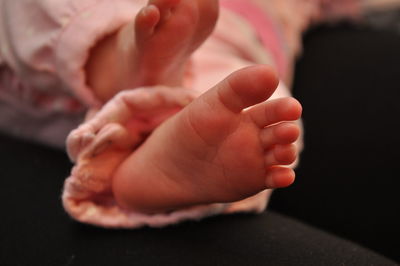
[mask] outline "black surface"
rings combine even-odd
[[[0,181],[0,199],[2,203],[2,212],[0,232],[0,265],[182,265],[393,265],[395,264],[367,250],[272,212],[259,215],[239,215],[214,217],[201,222],[189,222],[163,229],[117,230],[106,230],[76,223],[69,219],[62,209],[59,198],[64,176],[68,174],[70,165],[64,153],[22,142],[0,135],[2,174]]]
[[[287,189],[277,190],[273,197],[272,208],[343,237],[351,239],[382,253],[400,262],[400,201],[399,190],[400,184],[399,161],[400,143],[399,139],[400,123],[400,35],[393,32],[376,31],[366,28],[357,28],[345,24],[335,27],[321,27],[306,35],[304,56],[299,61],[295,80],[294,93],[304,106],[305,146],[295,185]]]

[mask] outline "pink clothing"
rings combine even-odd
[[[99,104],[86,84],[84,68],[90,49],[100,39],[132,20],[138,9],[146,4],[147,0],[59,0],[55,1],[39,0],[0,0],[0,114],[0,130],[10,132],[18,136],[33,139],[62,148],[67,133],[78,125],[88,107],[98,106]],[[228,20],[236,25],[250,24],[268,49],[260,52],[260,48],[253,44],[235,40],[238,45],[246,44],[250,47],[236,48],[237,55],[243,58],[250,54],[251,60],[257,56],[257,63],[275,64],[283,76],[290,76],[293,54],[297,54],[296,50],[299,30],[291,30],[291,24],[300,25],[298,17],[305,17],[300,10],[318,9],[319,13],[314,17],[335,17],[339,14],[354,15],[359,14],[360,6],[377,5],[381,0],[307,0],[303,1],[283,0],[252,0],[270,4],[269,18],[263,18],[254,6],[250,4],[251,0],[246,1],[236,0],[222,0],[226,7],[240,13],[248,21],[237,23],[238,17]],[[54,114],[61,120],[54,126]],[[283,43],[286,47],[280,51],[279,46]],[[268,25],[266,30],[262,27],[264,23]],[[287,7],[294,6],[295,12]],[[231,59],[232,64],[240,64]],[[195,81],[195,85],[204,83]],[[253,30],[249,30],[255,38]],[[206,70],[199,64],[202,71]],[[244,38],[252,37],[247,34]],[[216,73],[215,77],[222,77]],[[193,73],[200,68],[196,68]]]
[[[145,1],[118,0],[114,1],[94,0],[59,0],[55,1],[39,0],[0,0],[0,114],[0,130],[25,138],[31,139],[54,146],[63,147],[67,134],[81,122],[88,107],[99,106],[99,102],[95,98],[85,82],[85,74],[83,70],[91,47],[95,45],[97,41],[130,21],[139,7],[145,4]]]
[[[69,0],[50,1],[42,0],[29,0],[13,1],[1,0],[2,19],[0,23],[0,35],[1,45],[0,62],[7,65],[17,77],[24,77],[18,81],[33,90],[45,92],[49,95],[55,94],[60,97],[69,96],[77,97],[86,106],[100,105],[92,93],[90,88],[86,87],[83,67],[86,62],[90,48],[94,46],[97,41],[130,21],[139,7],[143,5],[145,1],[132,1],[128,0],[108,1],[86,0],[87,1]],[[1,95],[10,94],[9,89],[1,87]],[[37,109],[43,106],[38,104]],[[25,104],[35,104],[30,102]]]
[[[84,68],[90,50],[99,40],[132,20],[140,8],[146,4],[147,0],[59,0],[55,1],[41,0],[0,0],[0,112],[20,116],[13,121],[21,121],[18,127],[4,117],[0,117],[0,128],[24,136],[32,135],[32,128],[24,127],[29,119],[42,123],[40,141],[62,146],[60,141],[83,117],[83,110],[90,108],[95,115],[70,134],[67,145],[69,156],[77,163],[66,182],[63,197],[64,207],[71,216],[79,221],[106,227],[133,228],[144,226],[162,226],[188,219],[198,219],[211,215],[243,211],[260,212],[265,209],[270,191],[265,191],[253,197],[237,202],[200,206],[179,210],[166,214],[148,215],[126,211],[116,204],[111,191],[112,172],[143,140],[158,124],[178,110],[177,106],[183,107],[197,95],[237,69],[255,63],[272,64],[285,76],[295,48],[283,47],[285,42],[289,43],[293,32],[284,27],[280,31],[278,25],[284,25],[277,16],[266,18],[248,1],[225,0],[223,5],[239,14],[223,9],[215,32],[193,56],[184,84],[194,90],[177,89],[171,90],[160,87],[130,90],[117,95],[99,111],[100,104],[86,84]],[[282,82],[274,97],[287,96],[291,94]],[[62,115],[61,122],[69,120],[74,122],[59,125],[57,121],[51,120],[55,114]],[[280,6],[284,2],[295,6],[291,0],[271,0],[272,5]],[[318,6],[323,2],[330,7],[334,6],[323,0],[308,0]],[[52,142],[52,133],[62,137]],[[49,131],[49,124],[53,123],[57,125]],[[268,26],[265,30],[261,24]],[[235,34],[230,33],[235,28]]]
[[[286,76],[288,69],[289,59],[287,58],[286,43],[283,36],[278,24],[272,21],[271,17],[267,15],[256,6],[249,1],[235,0],[224,0],[220,2],[222,6],[240,15],[245,18],[248,22],[254,28],[263,44],[266,50],[270,51],[277,68],[278,72],[281,76]]]

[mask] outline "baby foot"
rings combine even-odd
[[[134,87],[138,86],[159,84],[171,86],[175,86],[180,85],[184,71],[185,65],[192,52],[200,46],[203,42],[211,33],[215,25],[218,14],[218,0],[150,0],[148,5],[139,12],[131,28],[134,31],[135,41],[131,59],[129,59],[132,63],[129,85]],[[133,35],[128,32],[126,36],[128,37]]]
[[[192,52],[198,48],[212,32],[218,17],[218,0],[150,0],[147,6],[140,10],[134,21],[121,28],[118,32],[103,39],[92,49],[91,54],[85,67],[88,85],[93,89],[95,94],[100,101],[106,102],[121,90],[154,85],[180,86],[182,81],[188,60]]]
[[[292,98],[282,98],[265,102],[272,94],[277,86],[277,79],[271,70],[264,66],[255,66],[238,71],[198,98],[180,112],[159,126],[146,141],[117,168],[113,178],[113,191],[118,203],[126,208],[144,212],[160,212],[194,205],[221,202],[230,202],[246,198],[268,188],[289,186],[294,181],[294,171],[281,165],[290,165],[297,157],[296,147],[293,143],[299,136],[299,128],[296,123],[286,122],[299,119],[301,114],[301,105]]]

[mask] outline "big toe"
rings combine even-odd
[[[258,65],[242,69],[233,73],[224,80],[198,98],[188,106],[182,114],[187,116],[185,120],[190,122],[190,128],[194,128],[198,135],[209,143],[219,143],[224,136],[231,131],[233,127],[237,126],[241,116],[241,111],[248,107],[264,101],[272,95],[278,85],[278,81],[275,72],[269,67],[262,65]]]
[[[150,36],[153,32],[154,31],[154,27],[156,26],[160,19],[160,12],[158,8],[156,6],[152,5],[148,5],[141,10],[136,17],[134,24],[135,24],[135,31],[136,35],[135,36],[137,40],[140,40],[145,39]]]
[[[210,105],[225,109],[235,113],[240,113],[243,109],[264,101],[270,97],[278,86],[278,80],[275,71],[270,67],[263,65],[258,65],[245,68],[235,72],[229,76],[204,95],[205,99],[204,100],[210,103]]]
[[[149,5],[155,5],[160,11],[161,16],[161,20],[165,20],[169,18],[171,14],[171,10],[179,4],[181,0],[150,0],[149,3]]]

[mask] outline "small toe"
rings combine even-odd
[[[259,104],[248,110],[249,115],[256,125],[257,125],[261,128],[277,123],[285,121],[293,121],[298,120],[301,116],[302,111],[302,107],[300,103],[295,99],[291,97],[287,97],[285,98],[280,98],[272,100]]]
[[[280,165],[289,165],[293,163],[297,158],[298,152],[297,153],[297,148],[295,144],[290,144],[286,145],[278,145],[274,146],[271,150],[267,151],[265,155],[265,163],[267,166]]]
[[[96,157],[110,147],[113,147],[119,149],[130,149],[132,144],[136,140],[132,138],[127,130],[122,126],[115,123],[111,123],[106,125],[100,130],[91,144],[83,152],[82,156],[87,157]]]
[[[261,130],[260,135],[261,142],[264,148],[268,149],[274,145],[279,144],[289,144],[295,142],[299,138],[300,134],[300,128],[298,124],[294,122],[282,122],[282,123],[270,126],[266,128]]]
[[[295,173],[293,169],[286,167],[279,166],[275,166],[268,169],[268,170],[265,181],[267,188],[279,188],[286,187],[290,185],[294,182],[295,178]]]
[[[77,129],[73,130],[68,136],[66,142],[66,146],[68,155],[71,161],[75,162],[77,159],[81,151],[86,147],[94,140],[95,136],[91,127],[86,125],[82,125]]]

